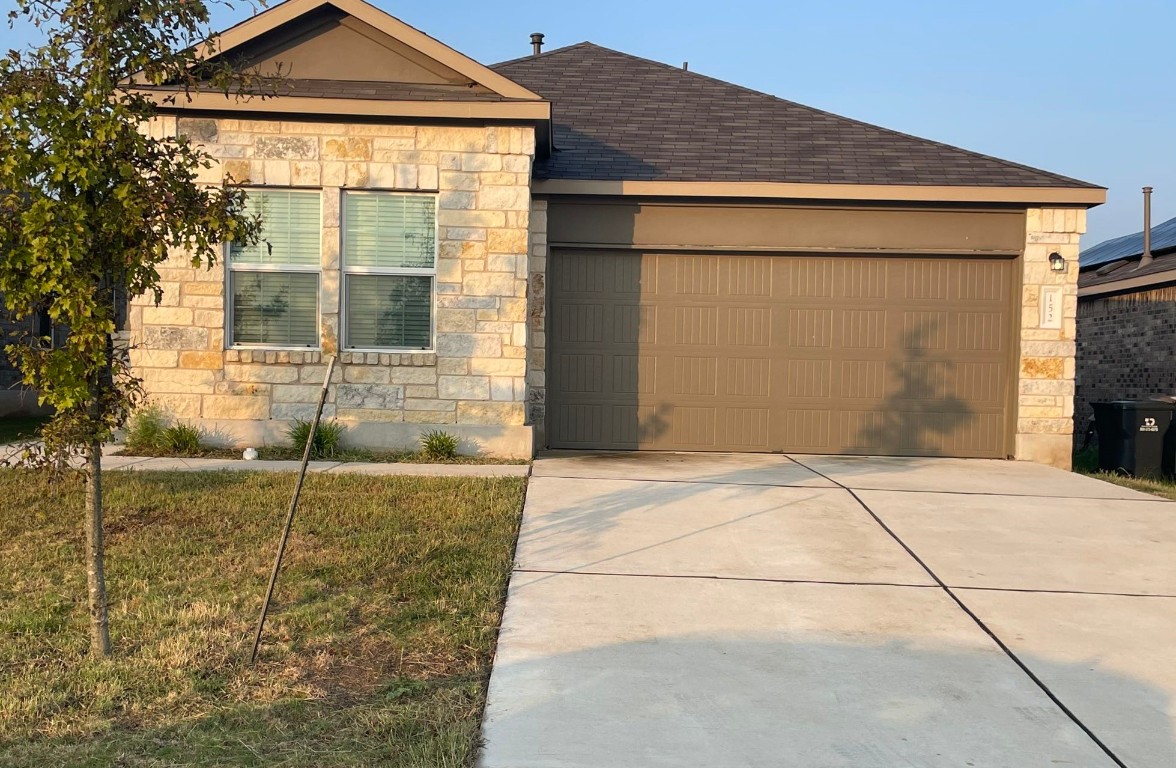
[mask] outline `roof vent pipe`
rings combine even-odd
[[[533,48],[532,56],[537,56],[541,54],[545,35],[542,33],[532,33],[530,36],[531,43]]]
[[[1144,204],[1143,209],[1144,214],[1143,247],[1139,268],[1145,267],[1153,261],[1153,257],[1151,251],[1151,196],[1153,189],[1149,186],[1144,186],[1143,191]]]

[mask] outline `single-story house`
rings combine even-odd
[[[488,453],[526,457],[541,448],[844,453],[1014,458],[1068,466],[1071,447],[1077,259],[1087,209],[1106,200],[1103,187],[855,121],[587,42],[486,67],[360,0],[286,0],[222,34],[218,57],[260,73],[282,72],[288,79],[275,96],[241,99],[199,89],[162,107],[152,132],[191,136],[220,160],[200,180],[244,184],[265,221],[265,241],[254,248],[226,247],[224,263],[210,270],[191,268],[181,253],[162,270],[164,301],[137,300],[130,310],[133,362],[160,406],[244,445],[279,440],[289,420],[311,415],[329,353],[341,363],[326,414],[349,425],[349,440],[371,446],[412,445],[424,429],[443,428]]]
[[[1152,261],[1143,264],[1144,232],[1117,237],[1092,247],[1080,253],[1075,427],[1077,444],[1081,445],[1093,414],[1090,403],[1111,400],[1144,400],[1156,395],[1176,395],[1176,216],[1152,228],[1150,247]]]

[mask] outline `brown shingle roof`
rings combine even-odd
[[[585,42],[538,56],[501,63],[490,68],[553,101],[555,153],[536,167],[536,178],[655,181],[764,182],[1020,187],[1097,188],[1095,185],[841,117],[732,84]]]

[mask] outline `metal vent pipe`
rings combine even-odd
[[[1141,269],[1147,266],[1154,260],[1151,251],[1151,196],[1153,189],[1149,186],[1144,186],[1143,191],[1144,204],[1143,207],[1144,218],[1143,241],[1143,247],[1142,254],[1139,265],[1136,269]]]

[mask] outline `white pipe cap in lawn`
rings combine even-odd
[[[251,448],[246,448],[243,452],[243,459],[249,461],[258,459],[258,452],[255,448],[249,447]]]

